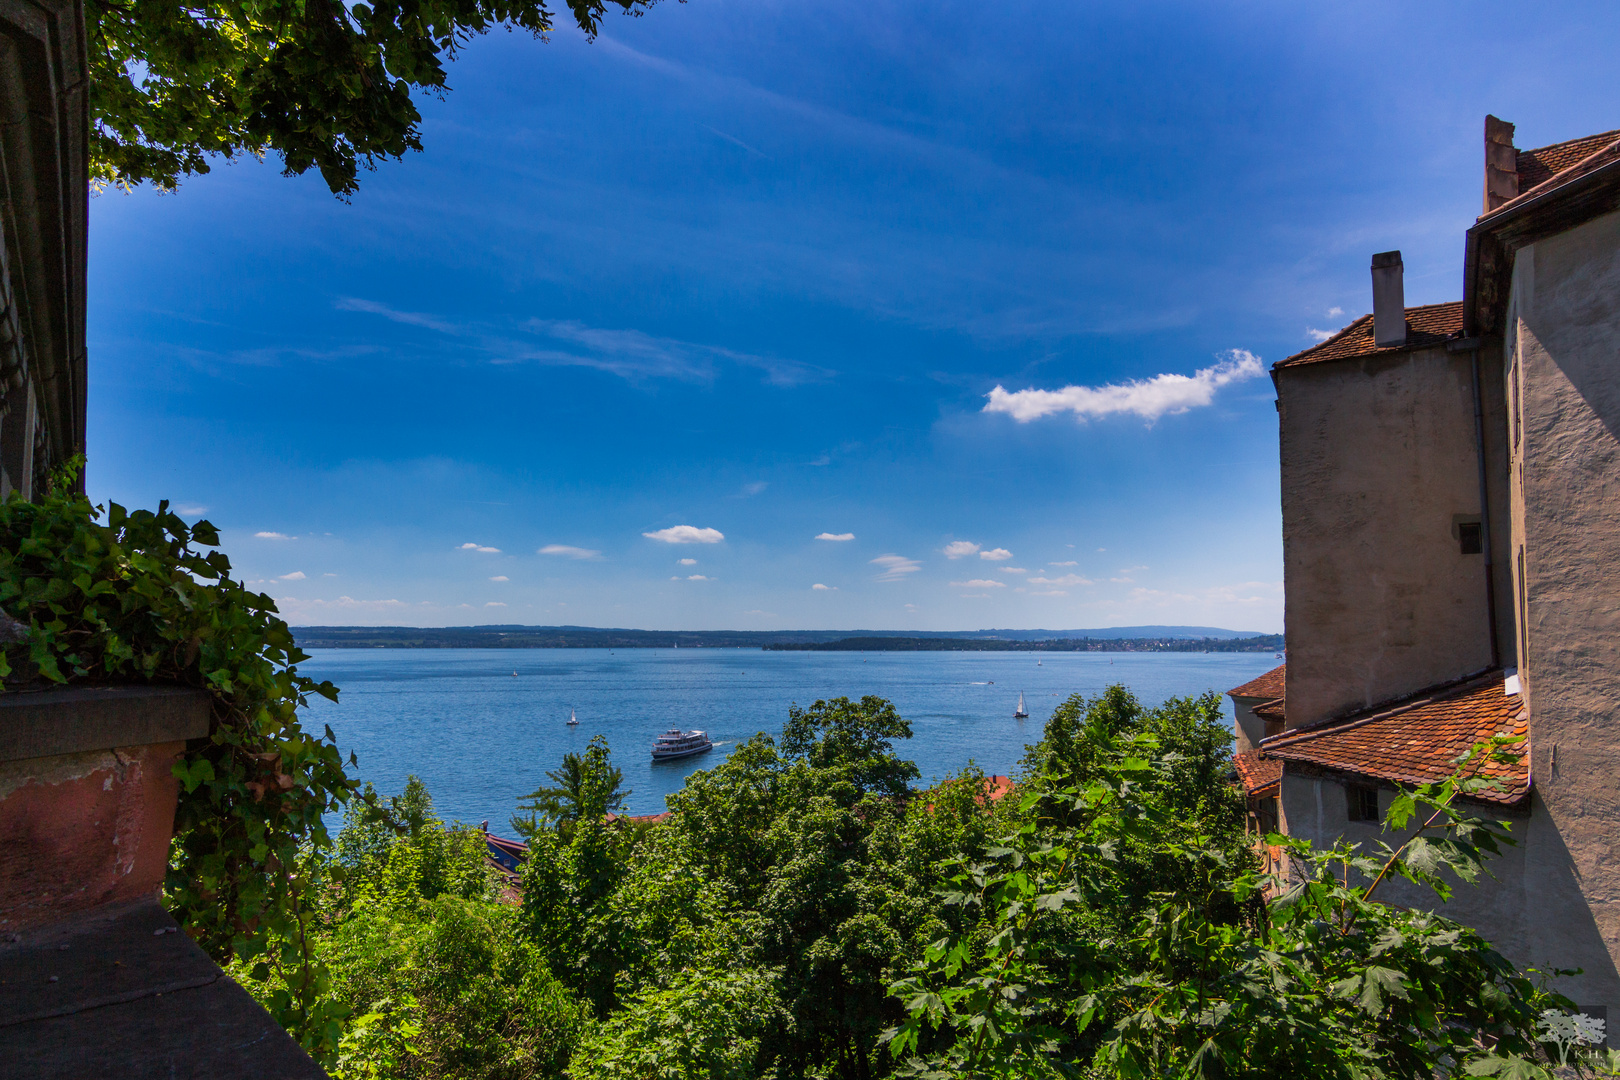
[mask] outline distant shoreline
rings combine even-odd
[[[1203,627],[1134,627],[1070,631],[1036,630],[992,630],[941,632],[895,631],[661,631],[582,627],[483,626],[436,628],[392,627],[292,627],[294,638],[302,649],[365,648],[424,649],[479,648],[527,649],[546,648],[742,648],[795,651],[927,651],[1250,652],[1281,651],[1284,637]]]
[[[1163,638],[1055,639],[1028,641],[934,638],[884,638],[860,637],[815,644],[773,644],[762,646],[765,651],[963,651],[986,652],[1000,651],[1055,652],[1210,652],[1259,653],[1280,651],[1283,647],[1283,635],[1259,635],[1248,638],[1167,639]]]

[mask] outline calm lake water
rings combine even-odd
[[[538,787],[567,751],[582,751],[594,735],[605,734],[631,794],[630,813],[658,813],[691,772],[714,766],[740,742],[761,731],[779,733],[790,704],[843,695],[888,697],[912,726],[915,737],[897,749],[918,764],[924,780],[943,777],[974,761],[988,773],[1009,773],[1060,701],[1075,692],[1093,696],[1114,682],[1126,685],[1146,703],[1236,686],[1277,665],[1271,654],[1095,653],[885,653],[773,652],[743,649],[527,650],[315,650],[301,668],[309,677],[331,679],[342,691],[337,705],[318,699],[303,715],[307,726],[331,725],[344,752],[358,754],[358,775],[386,794],[398,793],[411,773],[423,778],[442,817],[473,823],[488,819],[496,832],[505,832],[517,799]],[[673,762],[652,763],[649,750],[658,734],[674,725],[706,730],[717,745],[710,753]],[[1012,718],[1020,690],[1025,693],[1030,719]],[[566,726],[570,709],[578,710],[579,726]]]

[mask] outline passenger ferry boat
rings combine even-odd
[[[703,730],[682,731],[678,728],[672,728],[658,738],[652,749],[653,760],[663,760],[680,758],[706,752],[714,745]]]

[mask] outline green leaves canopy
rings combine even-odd
[[[170,189],[185,175],[208,173],[210,157],[279,153],[288,176],[317,168],[334,194],[349,195],[358,188],[358,169],[422,148],[413,91],[446,92],[445,63],[470,39],[500,26],[523,29],[542,39],[553,27],[553,15],[543,0],[375,0],[348,4],[335,0],[240,0],[188,3],[177,0],[88,0],[86,8],[90,78],[92,183],[131,187],[146,181]],[[575,25],[594,37],[609,4],[639,14],[657,0],[566,0]]]

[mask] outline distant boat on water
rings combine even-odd
[[[576,710],[571,709],[570,719],[567,723],[568,726],[577,726],[579,722],[577,719]]]
[[[1013,718],[1020,719],[1029,718],[1025,702],[1024,692],[1020,692],[1018,704]]]
[[[677,727],[659,736],[652,749],[653,760],[668,760],[691,756],[705,752],[712,748],[713,744],[704,731],[699,730],[683,731]]]

